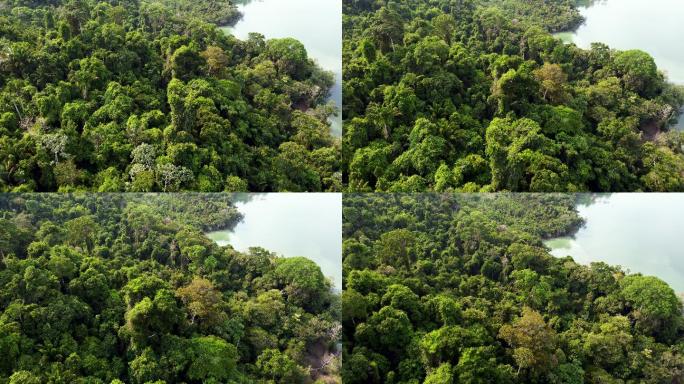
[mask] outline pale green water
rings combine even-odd
[[[334,72],[336,79],[336,83],[331,93],[331,98],[341,110],[342,100],[342,0],[253,0],[238,6],[243,15],[242,19],[231,28],[224,29],[241,39],[247,38],[249,33],[256,32],[263,34],[267,38],[277,38],[292,37],[302,42],[307,49],[310,58],[314,58],[324,69]],[[341,114],[331,118],[332,132],[337,136],[341,136],[342,128]]]
[[[563,253],[559,251],[567,252],[565,250],[571,250],[574,243],[572,237],[559,237],[561,238],[556,238],[545,241],[545,245],[546,245],[552,249],[560,252],[556,253]]]
[[[684,194],[627,193],[604,195],[591,205],[578,207],[579,213],[586,221],[585,226],[578,231],[574,238],[564,238],[554,239],[544,242],[556,257],[572,256],[577,263],[588,264],[593,261],[602,261],[612,265],[620,265],[634,273],[657,276],[667,282],[679,293],[684,292]]]
[[[231,244],[237,250],[246,251],[249,247],[258,246],[286,257],[303,256],[315,261],[321,268],[325,276],[332,278],[336,288],[341,290],[342,256],[341,245],[342,241],[341,218],[342,212],[342,195],[337,193],[316,193],[312,194],[294,193],[271,193],[267,194],[255,194],[251,200],[237,203],[238,210],[244,215],[244,220],[237,225],[233,231],[219,231],[207,233],[208,237],[221,245]]]
[[[664,72],[671,82],[684,85],[684,49],[682,49],[681,41],[684,34],[684,0],[604,0],[594,2],[591,6],[579,8],[586,21],[573,33],[561,33],[556,35],[564,41],[574,43],[583,48],[590,48],[591,42],[601,42],[619,50],[639,49],[647,52],[653,56],[660,70]],[[684,131],[684,114],[675,128]]]

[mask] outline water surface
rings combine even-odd
[[[222,246],[229,244],[239,251],[246,251],[251,247],[258,246],[286,257],[303,256],[315,261],[321,268],[325,276],[332,278],[337,289],[341,289],[342,257],[341,245],[342,241],[341,223],[342,219],[342,207],[341,194],[335,193],[269,193],[267,194],[252,194],[251,199],[236,203],[238,210],[244,215],[244,219],[231,231],[219,231],[207,233],[207,236]]]
[[[335,73],[336,83],[331,92],[331,98],[341,111],[342,99],[342,0],[253,0],[240,3],[238,7],[243,16],[234,26],[224,28],[230,33],[241,39],[246,39],[251,32],[257,32],[263,34],[267,39],[291,37],[301,41],[305,46],[310,57],[315,59],[321,67]],[[335,135],[340,136],[342,124],[341,115],[331,118],[332,130]]]
[[[569,237],[549,240],[544,243],[552,249],[551,253],[556,257],[572,256],[577,263],[586,264],[595,261],[603,261],[610,265],[620,265],[634,273],[657,276],[667,282],[679,293],[684,293],[684,194],[626,193],[620,194],[603,195],[592,204],[578,206],[579,213],[586,221],[585,226],[580,229],[573,238]]]

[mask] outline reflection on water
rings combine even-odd
[[[341,247],[342,238],[341,221],[341,194],[331,193],[300,194],[295,193],[252,194],[250,199],[236,204],[239,211],[244,215],[244,219],[231,231],[220,231],[208,233],[207,236],[221,245],[231,244],[237,250],[246,251],[251,247],[258,246],[287,257],[304,256],[316,262],[321,268],[325,276],[332,277],[336,288],[341,289],[341,261],[342,256]]]
[[[325,69],[335,73],[336,83],[331,92],[331,98],[341,111],[342,99],[342,91],[341,87],[342,79],[342,0],[253,0],[237,5],[243,15],[242,19],[232,27],[225,29],[240,39],[246,39],[251,32],[257,32],[262,34],[267,38],[277,38],[292,37],[302,42],[307,49],[309,56],[313,58]],[[341,115],[331,118],[333,133],[341,137]]]
[[[684,292],[684,251],[682,247],[682,228],[684,228],[684,194],[628,193],[607,195],[597,199],[593,204],[578,207],[579,214],[586,220],[585,226],[580,229],[573,238],[562,238],[549,240],[544,243],[552,249],[551,253],[556,257],[572,256],[578,263],[587,264],[594,261],[602,261],[612,265],[620,265],[634,273],[656,276],[666,281],[678,292]]]

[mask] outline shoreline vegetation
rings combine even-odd
[[[544,245],[550,249],[549,253],[556,257],[572,257],[576,262],[586,265],[599,261],[618,266],[626,273],[638,273],[657,277],[668,283],[678,295],[684,298],[684,288],[679,282],[681,275],[681,267],[678,262],[677,247],[667,240],[674,238],[675,243],[679,238],[676,234],[666,234],[668,229],[664,228],[655,231],[659,235],[647,234],[649,230],[663,223],[677,223],[678,214],[662,212],[663,207],[675,205],[671,202],[659,206],[654,204],[654,196],[647,194],[620,194],[616,197],[605,194],[581,194],[577,196],[576,210],[583,222],[565,232],[542,238]],[[634,211],[629,210],[640,203],[651,212],[661,212],[650,217],[641,213],[633,213],[637,220],[630,226],[617,228],[622,224],[620,219],[614,218],[600,225],[599,222],[610,217],[629,217]],[[624,197],[637,197],[633,201],[634,205],[624,203]],[[601,210],[600,205],[612,206],[609,210]],[[615,245],[616,242],[629,244],[621,247]],[[679,194],[668,194],[669,198]],[[621,205],[613,200],[622,201]],[[598,207],[589,207],[596,203]],[[614,238],[609,238],[611,234],[615,234]]]
[[[574,238],[578,231],[587,224],[587,220],[583,217],[579,216],[579,213],[577,207],[581,205],[590,205],[598,202],[598,200],[611,195],[608,193],[576,193],[567,195],[574,196],[574,201],[573,210],[578,219],[574,222],[556,233],[548,233],[541,237],[542,241],[552,240],[556,238]]]
[[[569,44],[573,44],[571,35],[575,33],[579,27],[586,22],[585,18],[581,15],[577,9],[577,7],[590,7],[601,0],[575,0],[576,6],[572,9],[578,14],[558,30],[550,29],[549,30],[554,36]],[[673,82],[669,83],[676,88],[679,94],[684,95],[684,84]],[[679,111],[680,111],[679,118],[680,120],[684,120],[684,101],[681,101]],[[677,123],[681,125],[684,121],[678,121]],[[669,128],[676,124],[672,122]]]
[[[328,116],[335,111],[326,101],[335,78],[312,60],[301,42],[290,38],[268,40],[256,32],[244,41],[223,32],[214,22],[235,20],[235,8],[225,8],[225,13],[215,11],[230,1],[153,0],[114,2],[91,0],[59,0],[48,2],[9,0],[0,3],[0,192],[96,191],[103,192],[337,191],[341,189],[340,140],[330,134]]]
[[[238,22],[243,16],[238,10],[238,4],[246,4],[251,0],[240,1],[230,0],[206,1],[164,0],[164,4],[177,13],[189,17],[200,19],[208,23],[214,24],[220,27],[227,26],[231,26]]]
[[[507,0],[445,1],[404,3],[357,1],[344,3],[344,93],[343,180],[346,192],[375,192],[443,191],[466,192],[516,191],[553,192],[684,191],[684,157],[681,133],[668,128],[674,124],[684,103],[684,88],[668,83],[651,56],[640,50],[618,51],[598,42],[585,50],[554,38],[550,33],[575,29],[583,21],[574,0],[531,1]]]
[[[399,194],[345,194],[343,224],[343,382],[351,384],[412,383],[436,384],[451,383],[483,384],[488,383],[513,384],[522,383],[571,384],[672,383],[684,380],[684,319],[681,299],[662,279],[628,272],[602,262],[580,265],[570,257],[552,257],[542,239],[571,231],[583,222],[575,207],[579,199],[573,194],[456,194],[447,193]]]
[[[0,372],[0,383],[16,384],[61,383],[143,384],[148,383],[339,383],[340,355],[340,295],[314,262],[304,257],[284,258],[257,246],[242,253],[229,246],[220,247],[202,233],[209,228],[235,225],[241,218],[230,194],[116,194],[0,194]]]

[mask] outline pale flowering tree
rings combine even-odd
[[[130,169],[129,172],[130,177],[133,179],[139,174],[142,172],[146,171],[147,169],[141,164],[135,163],[137,164],[133,164]]]
[[[59,157],[65,158],[67,157],[66,148],[68,141],[68,137],[61,133],[54,133],[52,134],[48,134],[41,136],[40,141],[41,146],[46,150],[52,153],[54,157],[54,164],[59,163]]]
[[[142,166],[143,170],[152,170],[156,159],[156,152],[155,147],[147,143],[143,143],[134,148],[131,154],[134,164]]]
[[[163,192],[166,192],[170,190],[178,190],[181,184],[192,180],[194,177],[193,173],[188,169],[184,167],[171,164],[162,164],[157,167],[157,176],[161,185],[163,186]]]

